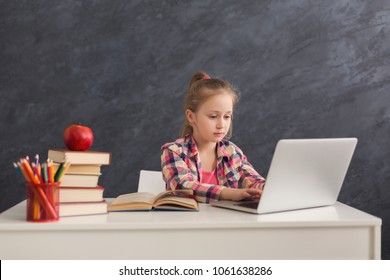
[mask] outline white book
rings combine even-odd
[[[48,158],[58,163],[62,163],[66,161],[66,160],[70,161],[71,165],[73,164],[100,165],[109,165],[111,162],[111,153],[107,152],[91,151],[92,150],[84,151],[74,151],[68,150],[50,149],[48,152]]]
[[[107,204],[104,200],[103,202],[95,202],[73,203],[60,203],[59,206],[59,216],[62,217],[72,216],[85,215],[99,214],[103,214],[107,213]]]
[[[99,186],[91,188],[89,186],[88,188],[84,187],[60,187],[60,191],[59,198],[60,203],[69,202],[100,202],[104,200],[103,198],[103,194],[104,188],[100,186]]]
[[[60,187],[95,187],[98,185],[98,181],[100,176],[100,174],[66,174],[62,177]]]

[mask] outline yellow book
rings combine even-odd
[[[112,201],[108,206],[108,211],[140,211],[163,210],[197,211],[199,211],[198,204],[195,199],[191,198],[193,191],[191,190],[178,190],[174,191],[164,191],[157,195],[150,193],[145,192],[141,192],[125,194],[119,196]]]

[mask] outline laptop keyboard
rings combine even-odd
[[[259,201],[249,201],[247,202],[242,202],[235,204],[237,206],[249,208],[253,209],[257,209],[258,207]]]

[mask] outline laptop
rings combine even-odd
[[[230,209],[259,214],[286,211],[332,205],[336,202],[355,149],[357,142],[357,138],[329,138],[325,139],[283,139],[278,141],[275,149],[262,195],[259,201],[212,201],[211,205]]]

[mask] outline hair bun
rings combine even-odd
[[[190,82],[190,86],[196,82],[204,79],[210,79],[210,77],[207,73],[200,71],[202,72],[198,72],[192,76],[192,78]]]

